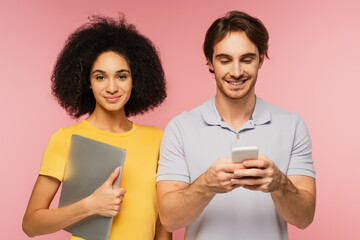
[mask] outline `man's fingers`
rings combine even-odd
[[[269,167],[270,163],[270,162],[266,160],[268,159],[259,158],[257,159],[246,160],[243,162],[243,166],[246,168],[257,168],[264,169]]]
[[[237,185],[239,185],[245,188],[252,190],[261,190],[266,188],[267,185],[268,187],[268,182],[266,179],[262,178],[253,178],[249,177],[251,178],[237,178],[231,179],[231,183]]]
[[[221,172],[232,173],[237,169],[245,169],[245,168],[242,163],[234,163],[230,160],[232,159],[227,159],[221,158],[223,159],[219,159],[218,162],[214,164],[213,168],[215,172]]]
[[[234,174],[235,178],[253,177],[259,177],[257,178],[264,177],[265,177],[265,171],[263,169],[255,168],[249,168],[247,169],[238,169],[234,171]]]

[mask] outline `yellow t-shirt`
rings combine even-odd
[[[84,120],[76,124],[59,130],[51,136],[43,157],[39,174],[55,177],[61,181],[63,180],[65,168],[69,150],[71,136],[75,134],[126,149],[127,153],[123,172],[120,187],[127,190],[121,206],[121,210],[118,215],[114,218],[110,236],[110,240],[115,239],[129,239],[134,240],[139,239],[146,240],[153,239],[155,234],[155,228],[158,212],[156,201],[156,176],[157,164],[159,156],[159,149],[162,135],[162,131],[158,128],[149,126],[144,126],[133,123],[133,127],[130,131],[123,133],[112,133],[100,130],[93,126],[88,121]],[[72,240],[81,238],[73,236]]]

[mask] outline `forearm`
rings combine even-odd
[[[160,218],[157,219],[155,235],[154,240],[171,240],[172,238],[172,233],[167,231],[166,230],[162,224],[160,220]]]
[[[215,193],[212,193],[207,190],[203,183],[203,174],[197,180],[187,187],[180,190],[170,191],[162,195],[160,202],[162,203],[159,208],[161,220],[164,226],[167,230],[171,232],[188,225],[192,223],[201,213],[215,195]]]
[[[87,199],[84,199],[76,203],[66,207],[54,209],[39,209],[34,211],[30,214],[24,216],[23,223],[23,229],[26,234],[31,237],[39,235],[47,234],[55,232],[60,230],[88,216],[92,215],[91,211],[86,207],[86,203]]]
[[[315,211],[315,188],[313,192],[308,190],[303,189],[300,187],[296,187],[293,183],[289,178],[282,174],[282,183],[280,189],[271,193],[271,195],[278,213],[285,221],[301,229],[303,229],[310,225],[313,220]]]
[[[113,190],[112,186],[114,181],[118,176],[121,169],[117,168],[102,185],[91,195],[75,203],[65,207],[56,209],[48,209],[61,183],[59,180],[52,177],[39,175],[34,187],[30,200],[23,219],[23,231],[29,236],[33,236],[51,233],[62,229],[89,216],[96,214],[109,217],[117,215],[120,210],[120,205],[126,191],[125,189],[121,188]]]

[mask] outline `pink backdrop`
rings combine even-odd
[[[99,13],[110,16],[117,16],[118,11],[124,12],[130,22],[134,23],[140,31],[153,40],[160,50],[168,82],[168,98],[162,107],[151,113],[134,120],[140,123],[154,125],[163,129],[172,117],[203,102],[213,96],[215,87],[213,78],[208,72],[201,48],[205,32],[214,19],[233,9],[243,10],[262,19],[270,33],[270,60],[265,62],[259,76],[257,94],[270,102],[300,114],[306,122],[311,133],[317,177],[317,209],[314,223],[304,231],[290,227],[290,239],[360,239],[358,227],[360,212],[359,171],[360,167],[359,154],[359,105],[360,69],[359,58],[360,26],[360,5],[357,0],[329,1],[317,0],[289,1],[285,0],[259,1],[224,0],[220,1],[168,1],[164,0],[148,1],[114,1],[45,1],[38,0],[28,1],[0,0],[0,22],[1,38],[0,43],[1,95],[1,160],[2,166],[0,176],[1,201],[0,208],[1,219],[0,229],[1,239],[28,239],[21,229],[21,222],[39,167],[42,155],[50,135],[59,128],[74,123],[56,103],[50,93],[49,77],[57,55],[69,33],[85,21],[88,15]],[[37,239],[63,239],[68,234],[63,231]],[[173,239],[182,239],[183,231],[177,231]]]

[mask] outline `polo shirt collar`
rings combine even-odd
[[[201,110],[202,116],[205,122],[209,125],[221,125],[222,120],[220,115],[217,110],[215,104],[215,97],[212,98],[203,104]]]
[[[271,113],[268,106],[268,103],[262,99],[256,96],[256,102],[254,110],[252,116],[253,121],[255,125],[260,125],[265,124],[271,121]]]
[[[202,116],[205,122],[209,125],[218,125],[223,126],[224,122],[221,117],[217,110],[215,103],[215,97],[211,98],[211,99],[204,103],[201,109]],[[259,99],[256,95],[256,102],[254,110],[250,120],[255,125],[261,125],[267,123],[271,121],[271,114],[269,110],[265,101],[260,98]]]

